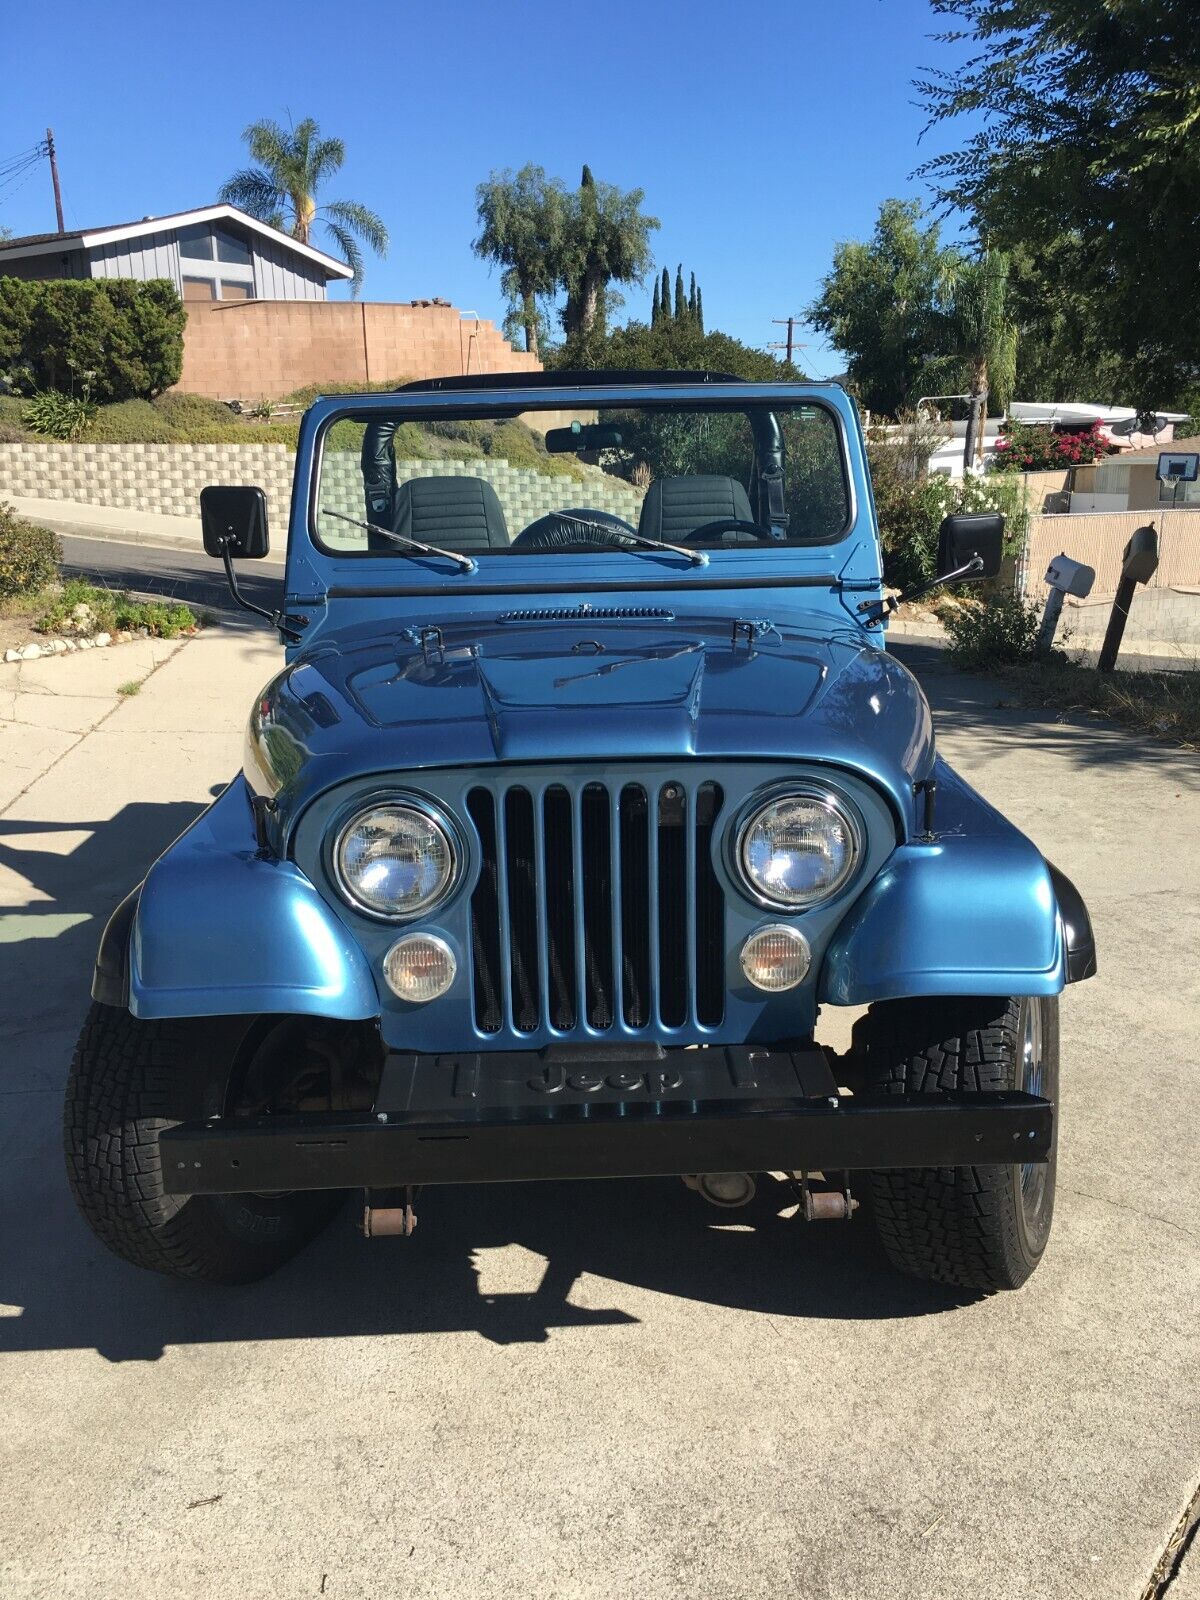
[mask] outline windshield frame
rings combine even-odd
[[[419,390],[321,397],[305,415],[298,443],[298,461],[310,463],[304,510],[306,541],[312,553],[344,572],[346,562],[413,566],[418,559],[400,550],[349,550],[324,544],[318,531],[319,495],[327,441],[331,427],[339,421],[370,421],[382,415],[399,417],[400,421],[501,420],[539,411],[634,409],[734,413],[765,407],[793,410],[805,405],[824,411],[833,424],[847,513],[841,528],[825,537],[761,547],[730,547],[705,551],[744,570],[756,555],[792,558],[838,545],[855,527],[863,507],[845,408],[853,404],[840,388],[799,384],[761,384],[707,381],[634,384],[627,381],[605,384],[526,388],[516,380],[511,388]],[[565,580],[572,567],[599,559],[623,562],[656,552],[614,549],[555,552],[553,568],[545,567],[545,551],[499,550],[474,552],[476,565],[492,565],[493,576],[506,572],[512,562],[527,559],[538,562],[540,570],[529,586],[541,588],[555,571]],[[456,574],[446,572],[446,582],[455,583]],[[292,522],[294,532],[298,508],[293,505]]]

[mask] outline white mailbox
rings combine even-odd
[[[1063,594],[1082,599],[1089,595],[1095,580],[1095,571],[1091,567],[1073,560],[1063,553],[1052,560],[1045,575],[1045,582]]]

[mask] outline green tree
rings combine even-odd
[[[964,144],[922,168],[943,202],[962,208],[994,247],[1024,250],[1046,282],[1044,325],[1069,342],[1069,325],[1088,311],[1107,328],[1100,350],[1106,382],[1115,370],[1133,402],[1160,406],[1181,400],[1200,378],[1200,33],[1195,5],[1187,0],[1141,0],[1137,3],[1079,4],[1077,0],[933,0],[934,9],[952,23],[940,37],[955,48],[957,63],[916,83],[934,125],[970,118]]]
[[[664,321],[669,321],[671,317],[671,289],[668,269],[664,266],[661,275],[661,316]]]
[[[610,284],[642,283],[652,263],[648,236],[660,226],[659,219],[643,214],[644,190],[622,191],[613,185],[595,180],[588,166],[584,166],[578,191],[569,198],[559,278],[567,296],[562,322],[568,339],[605,332],[607,311],[611,307]]]
[[[682,270],[682,265],[678,264],[676,272],[674,298],[674,316],[676,321],[681,323],[687,320],[687,305],[685,297]]]
[[[719,371],[753,381],[797,381],[803,376],[796,368],[717,330],[704,335],[688,318],[681,322],[664,319],[657,329],[637,320],[603,335],[580,336],[566,341],[553,355],[547,365],[568,369],[602,370],[607,369],[648,370]]]
[[[1001,251],[986,250],[975,260],[963,260],[951,266],[947,309],[935,332],[942,351],[928,362],[926,382],[941,375],[944,382],[953,385],[966,381],[969,398],[963,463],[969,467],[982,458],[983,425],[988,413],[989,394],[995,398],[999,411],[1004,409],[1012,398],[1019,336],[1010,310],[1008,290],[1009,261]]]
[[[660,284],[657,274],[654,280],[651,315],[651,327],[657,328],[661,319],[661,307]]]
[[[697,285],[696,298],[695,324],[698,332],[702,337],[705,333],[704,322],[702,291]]]
[[[514,174],[511,170],[495,171],[476,190],[477,218],[480,231],[472,246],[477,255],[504,268],[500,284],[510,303],[508,328],[515,325],[524,331],[526,351],[539,354],[539,332],[544,332],[544,319],[538,300],[553,294],[561,272],[569,197],[560,181],[548,178],[543,168],[529,163]]]
[[[806,313],[811,325],[828,335],[833,345],[847,357],[848,374],[864,405],[873,411],[891,415],[920,396],[931,355],[938,355],[949,285],[963,261],[959,252],[942,244],[937,222],[922,223],[922,209],[917,202],[892,199],[883,202],[870,242],[841,242],[835,249],[832,269],[822,281],[820,294]]]
[[[251,123],[241,135],[256,166],[241,169],[222,185],[217,199],[236,206],[272,226],[289,231],[300,242],[311,245],[314,229],[323,228],[353,272],[353,294],[360,292],[364,271],[360,240],[381,257],[386,256],[389,241],[387,229],[378,215],[357,201],[320,201],[318,194],[327,180],[344,165],[345,149],[341,139],[320,137],[319,124],[310,117],[286,129],[270,118]]]

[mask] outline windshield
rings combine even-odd
[[[736,410],[625,404],[569,413],[529,411],[517,416],[439,415],[436,420],[412,420],[412,412],[374,413],[368,421],[346,416],[327,426],[321,454],[314,532],[318,547],[345,556],[433,556],[463,566],[485,557],[515,554],[562,557],[616,550],[701,563],[715,550],[744,551],[825,543],[844,533],[851,511],[840,431],[834,414],[817,403],[788,407],[756,405]]]

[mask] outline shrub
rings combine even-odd
[[[943,610],[941,619],[950,638],[950,652],[957,665],[970,669],[987,670],[1033,660],[1040,619],[1038,608],[1013,591],[1005,590],[980,598],[962,598]]]
[[[0,501],[0,597],[9,597],[37,592],[53,582],[57,575],[57,563],[61,556],[58,540],[51,531],[30,523],[19,517],[12,507]]]
[[[1022,471],[1043,470],[1090,463],[1113,452],[1115,448],[1105,439],[1098,422],[1087,429],[1068,433],[1055,433],[1049,427],[1017,423],[1009,424],[1003,437],[998,439],[993,458],[993,468],[998,471]]]
[[[97,413],[97,406],[86,395],[80,396],[49,390],[35,396],[25,407],[23,415],[24,425],[33,433],[58,440],[74,442],[80,439],[88,430]]]
[[[136,399],[116,403],[99,408],[95,419],[88,431],[88,441],[111,443],[173,442],[177,435],[153,403],[146,400]]]
[[[196,617],[189,607],[179,602],[131,599],[126,593],[99,587],[78,579],[68,580],[35,624],[36,630],[46,633],[73,633],[87,637],[97,633],[146,628],[152,635],[170,639],[197,625]]]
[[[89,382],[91,394],[100,401],[153,396],[178,380],[182,362],[182,337],[186,314],[174,286],[165,280],[52,280],[32,282],[0,277],[0,370],[22,372],[24,388],[68,390],[76,380]]]
[[[191,393],[173,391],[157,396],[152,403],[154,410],[168,427],[177,432],[185,432],[191,429],[209,427],[232,429],[240,427],[235,415],[226,404],[210,397]]]

